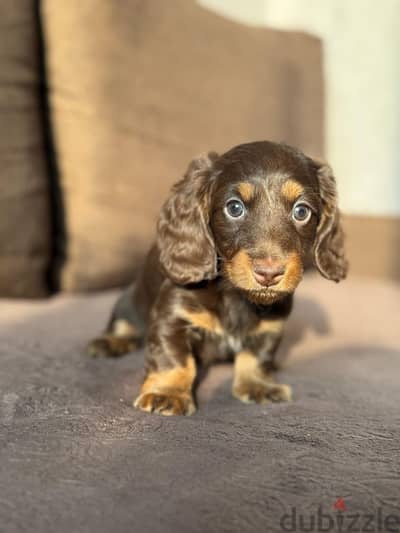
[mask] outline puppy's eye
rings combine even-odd
[[[310,220],[312,213],[311,208],[307,205],[303,203],[297,203],[293,208],[292,213],[292,217],[296,223],[305,224]]]
[[[239,200],[235,199],[230,199],[226,204],[224,210],[227,215],[232,218],[240,218],[244,215],[245,211],[245,208],[243,203]]]

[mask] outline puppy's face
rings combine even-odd
[[[247,298],[258,304],[269,304],[293,292],[301,280],[306,261],[311,255],[315,265],[324,277],[338,282],[346,276],[347,262],[344,255],[343,238],[337,201],[335,180],[329,166],[310,159],[296,149],[280,144],[263,141],[238,146],[220,156],[213,154],[193,161],[183,179],[174,186],[172,194],[163,207],[159,218],[157,239],[161,266],[168,277],[178,284],[192,283],[221,276],[231,285],[244,292]]]
[[[223,157],[216,165],[217,175],[211,198],[210,213],[210,225],[224,277],[234,286],[244,291],[249,299],[257,303],[271,303],[294,291],[302,277],[305,262],[311,254],[316,235],[321,206],[317,176],[296,152],[280,151],[271,158],[265,156],[262,150],[258,150],[249,157],[247,150],[237,150]]]

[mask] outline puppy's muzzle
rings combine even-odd
[[[257,283],[265,287],[268,287],[276,285],[283,279],[285,271],[285,267],[278,261],[269,257],[264,259],[257,259],[253,261],[253,276]]]

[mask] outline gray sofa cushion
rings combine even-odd
[[[303,281],[280,354],[286,363],[278,378],[293,385],[295,399],[291,404],[252,406],[242,404],[230,396],[231,366],[214,367],[198,389],[199,411],[191,417],[162,417],[133,410],[131,404],[142,378],[143,353],[136,353],[117,360],[89,360],[80,354],[81,347],[104,325],[115,293],[86,297],[60,296],[44,304],[2,302],[0,309],[0,353],[2,364],[0,376],[0,477],[3,483],[0,504],[0,530],[6,531],[123,533],[275,532],[282,531],[280,520],[289,528],[293,506],[308,522],[310,514],[317,515],[319,505],[333,520],[340,512],[346,517],[352,513],[399,514],[400,364],[400,333],[394,318],[400,311],[400,286],[354,279],[338,286],[318,278]],[[334,511],[333,504],[340,497],[344,498],[347,511]],[[378,323],[376,308],[383,309]]]

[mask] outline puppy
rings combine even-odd
[[[182,180],[175,185],[159,216],[156,240],[136,281],[117,302],[105,333],[88,345],[88,352],[93,356],[118,356],[136,349],[145,338],[146,350],[146,376],[134,405],[141,410],[168,415],[189,415],[195,412],[193,389],[198,367],[218,361],[234,360],[233,396],[246,403],[291,400],[290,386],[276,383],[271,374],[276,368],[275,357],[285,322],[291,310],[293,296],[310,258],[324,277],[337,282],[345,278],[347,270],[335,181],[330,167],[306,156],[298,150],[283,144],[263,141],[239,145],[220,156],[210,153],[192,161]]]

